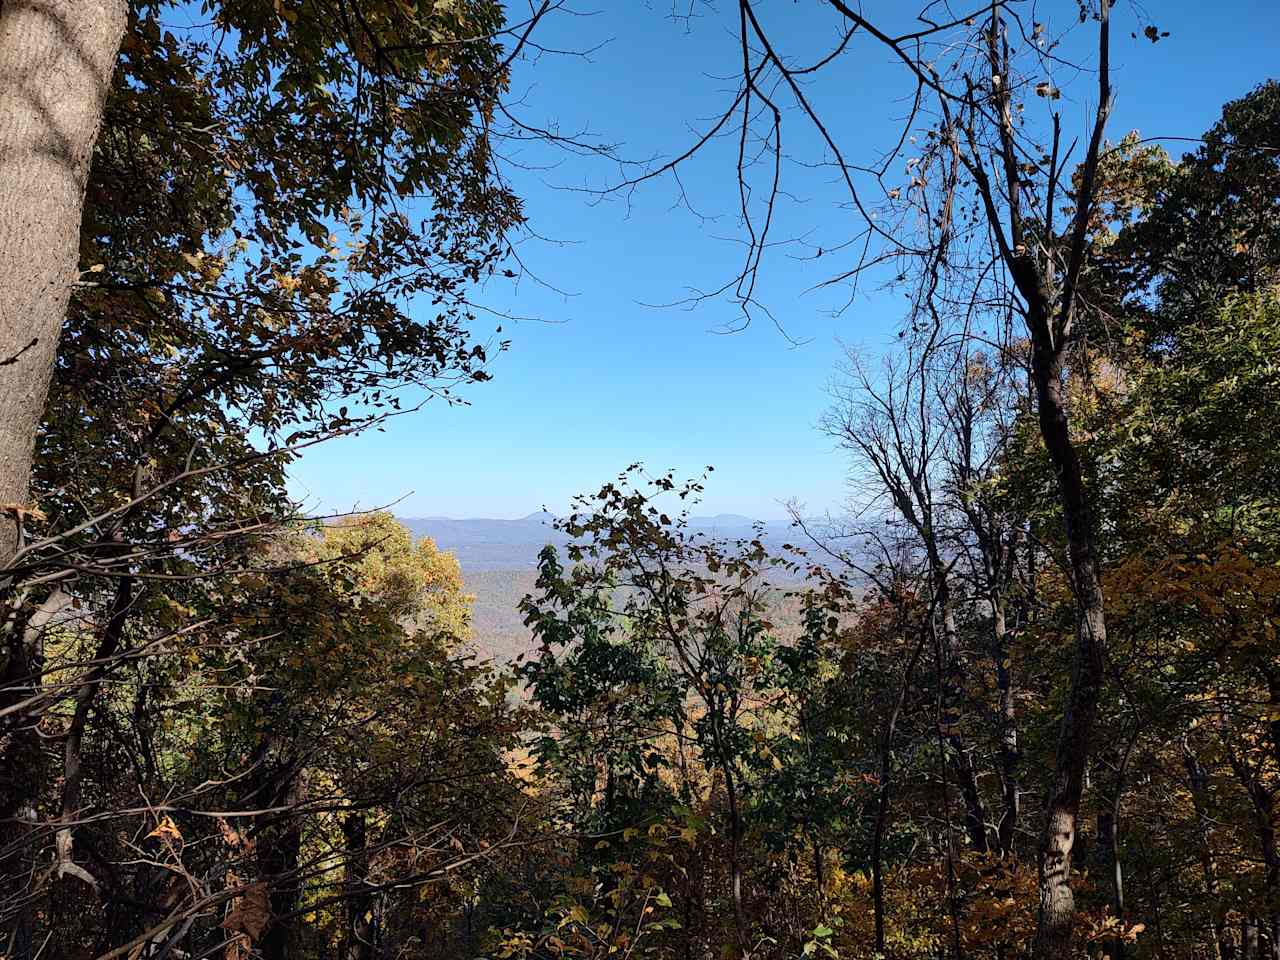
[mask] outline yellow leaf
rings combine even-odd
[[[147,836],[147,838],[158,838],[165,842],[178,841],[182,840],[182,836],[174,821],[167,816],[162,818],[156,827]]]

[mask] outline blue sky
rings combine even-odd
[[[543,507],[561,510],[573,494],[597,487],[634,461],[687,474],[715,465],[700,513],[734,512],[769,521],[783,517],[782,501],[795,497],[812,513],[838,508],[844,496],[845,459],[816,428],[843,341],[874,352],[893,340],[901,298],[866,284],[842,311],[850,291],[811,289],[847,263],[838,251],[816,260],[802,253],[836,248],[850,223],[828,173],[792,169],[787,177],[795,196],[778,211],[777,239],[804,238],[808,246],[779,246],[765,259],[760,293],[787,335],[766,320],[727,334],[738,314],[721,299],[691,309],[658,307],[730,277],[741,257],[732,210],[736,199],[730,144],[724,141],[683,170],[682,182],[700,217],[680,206],[678,188],[669,178],[599,202],[584,190],[617,181],[617,166],[535,147],[510,144],[511,174],[535,234],[518,244],[520,259],[553,290],[528,276],[477,292],[479,303],[536,320],[501,321],[512,348],[493,362],[493,381],[466,390],[467,407],[434,402],[378,432],[337,440],[308,452],[293,469],[293,493],[312,507],[335,510],[397,503],[399,515],[518,517]],[[670,18],[672,0],[579,0],[580,15],[561,14],[540,33],[547,47],[593,52],[587,57],[548,54],[521,66],[511,90],[521,119],[610,142],[630,158],[677,154],[725,100],[736,67],[731,3],[695,6],[700,15],[687,22]],[[1279,70],[1280,4],[1264,0],[1205,4],[1174,0],[1137,8],[1122,0],[1116,15],[1114,139],[1135,128],[1148,136],[1197,136],[1215,121],[1223,104]],[[892,143],[910,86],[882,49],[866,40],[811,93],[851,160],[866,162]],[[781,45],[801,59],[822,49],[833,33],[816,0],[763,0]],[[1091,79],[1056,75],[1066,131],[1083,130]],[[798,116],[785,116],[783,145],[792,157],[816,157],[819,145]],[[1140,37],[1147,13],[1171,36],[1154,45]],[[904,7],[868,0],[867,15]],[[1076,5],[1056,0],[1066,16]]]

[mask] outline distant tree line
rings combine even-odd
[[[781,174],[781,96],[821,135],[828,168],[847,183],[857,258],[843,280],[889,266],[909,305],[897,347],[879,358],[850,351],[822,426],[851,457],[850,512],[818,522],[796,507],[794,545],[774,555],[759,538],[723,543],[690,531],[684,511],[703,484],[634,468],[577,501],[521,609],[536,645],[510,669],[478,660],[458,563],[381,512],[327,518],[302,515],[286,493],[287,467],[309,445],[392,422],[410,385],[448,402],[457,386],[482,380],[501,335],[479,336],[475,289],[503,266],[522,214],[496,152],[503,135],[578,145],[503,113],[511,68],[554,3],[518,19],[481,0],[321,0],[179,5],[149,0],[4,0],[0,24],[0,956],[43,958],[374,958],[1070,957],[1280,958],[1280,460],[1280,87],[1272,80],[1225,106],[1220,121],[1180,160],[1134,135],[1110,142],[1110,4],[1067,5],[1097,40],[1096,93],[1087,140],[1073,149],[1042,75],[1059,42],[1004,2],[895,36],[836,0],[839,46],[816,66],[789,61],[749,0],[735,4],[745,72],[718,128],[736,118]],[[892,186],[886,161],[874,203],[805,92],[810,74],[837,67],[862,36],[894,53],[915,86],[915,105],[896,151],[910,182]],[[730,289],[749,318],[770,228],[744,198],[750,256]],[[211,23],[176,32],[166,21],[197,16]],[[745,198],[759,167],[740,161]]]

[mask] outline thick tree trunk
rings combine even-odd
[[[1068,960],[1071,956],[1075,909],[1070,877],[1080,804],[1096,715],[1104,679],[1106,626],[1099,560],[1095,543],[1092,514],[1078,454],[1070,432],[1062,380],[1061,347],[1048,344],[1049,319],[1046,315],[1029,319],[1031,329],[1045,334],[1034,337],[1032,376],[1037,402],[1040,431],[1057,476],[1078,615],[1072,681],[1062,720],[1041,842],[1039,917],[1033,955],[1038,960]],[[1041,304],[1052,302],[1046,294]]]
[[[1099,0],[1099,90],[1094,124],[1075,195],[1076,209],[1064,258],[1039,256],[1044,239],[1028,236],[1009,82],[1000,84],[993,98],[999,109],[997,158],[1006,184],[1003,197],[992,187],[982,159],[985,151],[967,131],[971,159],[963,161],[977,184],[990,225],[997,228],[1001,254],[1025,307],[1025,321],[1031,342],[1031,376],[1041,437],[1056,474],[1072,583],[1078,609],[1072,680],[1062,719],[1041,837],[1038,923],[1031,954],[1037,960],[1069,960],[1073,956],[1074,902],[1070,879],[1073,850],[1094,725],[1103,684],[1107,636],[1100,561],[1096,546],[1092,511],[1079,456],[1069,428],[1062,365],[1071,336],[1077,289],[1088,247],[1088,231],[1096,196],[1097,171],[1111,105],[1109,0]],[[1008,47],[999,45],[1001,17],[994,5],[988,39],[992,75],[1002,81],[1008,78]],[[1001,204],[1007,204],[1007,233],[1002,226]]]
[[[0,570],[9,565],[17,545],[17,505],[26,505],[36,432],[43,413],[58,339],[77,272],[82,204],[94,146],[127,17],[128,0],[5,0],[0,7],[0,510]]]
[[[7,706],[21,699],[38,660],[15,616],[13,582],[5,573],[19,546],[23,507],[28,506],[31,468],[37,428],[43,414],[58,338],[77,271],[83,197],[103,106],[127,19],[127,0],[5,0],[0,5],[0,618],[4,661],[0,668],[0,702]],[[0,760],[8,779],[29,789],[38,779],[31,758],[39,754],[32,732],[23,723],[9,735]],[[22,789],[0,789],[0,847],[21,846],[29,812],[23,808]],[[0,864],[0,873],[22,872],[21,852]],[[15,959],[26,955],[21,929],[15,939]]]

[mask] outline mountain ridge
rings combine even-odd
[[[526,569],[536,566],[538,554],[547,543],[562,547],[571,539],[553,526],[555,515],[545,511],[537,511],[520,518],[453,518],[438,516],[398,518],[415,537],[429,536],[439,549],[451,552],[456,556],[464,571],[511,569]],[[760,534],[765,540],[779,545],[792,534],[790,525],[754,521],[744,515],[723,513],[709,516],[688,517],[687,525],[690,531],[726,539],[753,538]]]
[[[399,517],[416,539],[428,535],[440,550],[453,553],[461,567],[466,591],[473,596],[472,623],[478,653],[507,663],[531,649],[532,639],[518,608],[521,597],[535,590],[537,557],[547,543],[563,548],[571,539],[551,525],[555,515],[541,510],[519,518]],[[795,534],[787,524],[757,524],[746,516],[724,513],[687,519],[689,532],[731,540],[756,537],[758,529],[769,549],[777,549]]]

